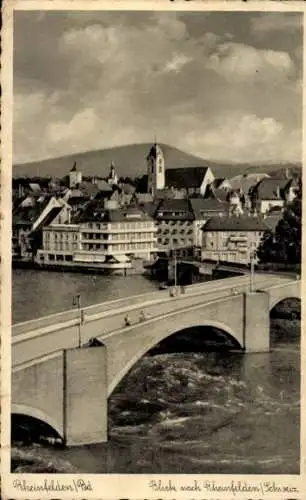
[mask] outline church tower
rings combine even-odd
[[[159,145],[155,142],[152,146],[147,156],[147,163],[148,185],[148,192],[155,196],[156,190],[164,189],[165,185],[165,162],[163,153]]]
[[[114,164],[111,160],[110,168],[110,172],[107,181],[108,179],[108,184],[113,185],[117,185],[118,183],[118,177],[116,173]]]

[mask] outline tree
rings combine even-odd
[[[302,184],[300,179],[296,193],[296,198],[286,206],[283,216],[276,227],[275,232],[269,231],[265,232],[257,251],[258,259],[263,263],[270,263],[272,262],[290,264],[296,265],[301,263],[301,228],[302,206]]]

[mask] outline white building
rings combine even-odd
[[[164,156],[162,150],[156,142],[151,148],[147,157],[147,163],[148,185],[148,192],[154,197],[157,190],[162,190],[165,186],[165,163]]]
[[[55,223],[43,228],[42,249],[38,250],[36,259],[38,263],[51,265],[72,265],[74,261],[74,256],[76,251],[81,248],[80,231],[79,225],[75,224],[58,224]]]
[[[251,253],[257,249],[265,231],[271,228],[263,218],[253,217],[233,217],[214,217],[208,220],[202,229],[203,234],[201,258],[204,260],[241,264],[246,265],[250,263]]]
[[[118,209],[119,208],[107,209],[92,202],[73,224],[53,224],[43,229],[43,248],[37,252],[37,261],[42,264],[63,265],[72,265],[80,267],[95,267],[103,269],[116,269],[131,268],[133,259],[150,260],[156,251],[156,228],[153,220],[141,210],[136,208]]]

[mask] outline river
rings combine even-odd
[[[109,399],[109,443],[65,449],[57,449],[49,446],[33,445],[13,448],[13,470],[21,472],[39,471],[45,472],[128,473],[232,473],[299,474],[300,416],[300,321],[276,316],[271,321],[271,352],[262,354],[248,354],[209,351],[204,345],[194,353],[191,340],[189,352],[180,352],[180,342],[176,341],[166,353],[163,347],[139,361]],[[84,306],[109,299],[148,291],[156,287],[155,283],[140,276],[121,277],[89,276],[77,274],[14,270],[13,275],[13,322],[21,321],[70,308],[72,294],[81,293]],[[291,307],[299,307],[292,302]]]

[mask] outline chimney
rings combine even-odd
[[[290,169],[287,167],[285,171],[285,177],[288,181],[291,177]]]

